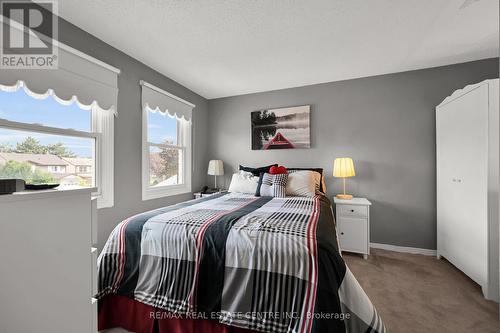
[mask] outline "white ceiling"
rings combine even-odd
[[[208,99],[243,94],[424,68],[499,56],[499,0],[236,0],[64,0],[60,0],[59,12],[62,17]]]

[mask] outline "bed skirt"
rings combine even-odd
[[[197,333],[201,332],[206,333],[260,333],[255,331],[230,326],[222,324],[214,320],[206,319],[180,318],[173,315],[164,310],[155,308],[124,296],[109,294],[99,301],[98,318],[98,331],[119,327],[135,333]]]

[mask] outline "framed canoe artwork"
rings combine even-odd
[[[273,109],[271,109],[251,112],[252,146],[252,150],[290,149],[310,148],[310,105],[299,106]]]

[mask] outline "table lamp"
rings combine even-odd
[[[343,194],[337,194],[336,197],[340,199],[349,200],[353,198],[353,196],[349,194],[346,194],[346,178],[355,176],[355,171],[353,161],[351,158],[336,158],[334,161],[333,176],[339,178],[343,178]]]
[[[214,175],[215,179],[215,188],[217,188],[217,176],[224,175],[223,161],[221,160],[210,160],[209,162],[208,171],[208,175]]]

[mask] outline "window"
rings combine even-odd
[[[75,187],[95,187],[99,190],[92,194],[97,200],[97,208],[113,207],[114,170],[114,117],[117,113],[118,79],[119,69],[70,47],[58,41],[52,45],[57,51],[58,58],[57,67],[49,70],[33,68],[27,69],[11,69],[3,71],[0,77],[0,146],[4,152],[0,162],[5,177],[20,177],[30,182],[58,182],[68,188]],[[31,43],[36,42],[30,30],[12,20],[4,22],[12,36]],[[86,166],[85,173],[77,167]]]
[[[148,141],[150,158],[149,169],[149,186],[154,187],[158,187],[166,185],[177,185],[183,183],[181,167],[182,165],[183,147],[178,139],[178,129],[180,121],[175,118],[159,112],[154,112],[148,109]]]
[[[190,152],[189,141],[191,124],[185,120],[170,116],[169,114],[154,111],[147,107],[144,113],[147,125],[145,130],[147,138],[145,150],[147,154],[146,161],[143,166],[143,170],[146,178],[143,198],[144,200],[183,193],[190,192],[189,177],[185,177],[191,173],[186,169],[187,159],[190,159]]]
[[[96,187],[97,191],[93,195],[98,198],[98,207],[107,207],[112,206],[112,193],[103,190],[101,179],[104,156],[100,152],[104,141],[113,140],[109,133],[103,134],[103,128],[110,129],[107,123],[111,123],[114,116],[112,112],[104,111],[93,105],[86,109],[77,103],[69,103],[61,104],[51,96],[40,97],[40,95],[33,94],[22,84],[16,88],[0,86],[0,135],[0,178],[22,178],[29,184],[38,184],[55,183],[60,184],[59,189],[68,189]]]
[[[77,172],[84,173],[90,173],[91,171],[91,167],[89,166],[77,166],[76,169]]]
[[[143,92],[143,148],[142,169],[143,185],[142,194],[143,200],[153,199],[178,194],[191,192],[191,114],[191,110],[195,106],[153,86],[141,81]],[[149,106],[154,104],[154,108]]]

